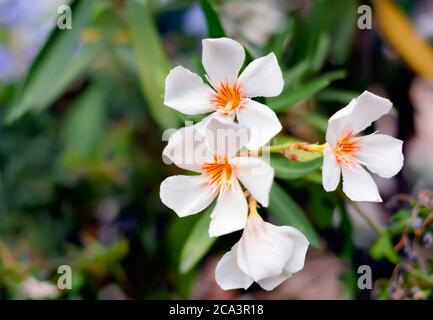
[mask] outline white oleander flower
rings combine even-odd
[[[259,46],[265,46],[273,34],[280,32],[288,25],[288,20],[286,12],[287,2],[278,0],[257,0],[241,1],[236,0],[224,2],[221,6],[221,16],[226,32],[235,38],[242,36],[252,43]]]
[[[21,283],[19,287],[19,293],[24,297],[28,299],[37,299],[35,300],[44,299],[53,299],[57,298],[60,294],[59,288],[53,284],[47,281],[41,281],[31,276],[30,276]]]
[[[254,151],[265,144],[283,128],[276,115],[269,107],[251,99],[255,97],[269,97],[278,96],[282,91],[284,83],[281,70],[274,54],[272,53],[252,61],[238,77],[245,58],[245,51],[241,44],[231,39],[225,38],[217,39],[207,39],[203,40],[202,64],[207,74],[207,79],[210,85],[204,83],[198,75],[182,67],[178,66],[171,70],[166,79],[164,104],[178,111],[188,115],[194,115],[212,112],[211,118],[216,116],[233,121],[236,117],[240,124],[250,129],[251,137],[246,147]]]
[[[294,273],[299,271],[303,268],[306,254],[309,244],[308,240],[300,231],[295,228],[286,226],[276,226],[263,221],[261,217],[256,213],[249,214],[247,225],[244,230],[240,241],[234,245],[230,251],[224,255],[217,265],[215,273],[216,280],[219,286],[225,290],[240,288],[247,289],[255,280],[264,290],[271,290],[290,277]]]
[[[359,133],[368,127],[375,121],[390,111],[393,104],[387,99],[375,95],[366,91],[357,98],[352,100],[349,105],[335,113],[329,120],[326,135],[326,144],[323,152],[324,158],[322,176],[323,187],[327,191],[334,191],[338,186],[341,173],[343,177],[343,191],[352,201],[359,201],[382,202],[378,189],[371,175],[366,171],[364,167],[373,173],[385,178],[390,178],[397,174],[403,166],[402,141],[387,135],[376,133],[364,136],[358,136]]]
[[[237,153],[249,141],[249,130],[235,123],[222,121],[216,118],[210,118],[204,126],[191,126],[180,129],[170,138],[167,146],[164,150],[163,154],[179,167],[188,170],[200,173],[200,175],[180,175],[169,177],[162,182],[160,189],[160,198],[165,205],[173,210],[181,217],[198,213],[206,208],[217,198],[215,207],[212,212],[209,232],[209,236],[218,236],[243,229],[246,223],[248,212],[248,207],[244,192],[239,182],[265,207],[268,205],[270,191],[275,171],[264,160]]]

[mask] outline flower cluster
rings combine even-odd
[[[285,146],[273,149],[263,147],[283,129],[277,117],[269,107],[252,99],[256,97],[275,97],[283,91],[284,83],[281,70],[273,53],[253,61],[240,72],[245,60],[245,51],[238,42],[225,38],[203,40],[202,64],[206,72],[205,82],[196,74],[180,66],[174,68],[166,78],[165,105],[188,115],[211,113],[197,124],[179,129],[170,138],[162,154],[179,167],[198,174],[172,176],[163,181],[160,188],[160,196],[163,203],[182,217],[198,213],[216,202],[212,210],[209,231],[211,237],[220,236],[243,229],[241,239],[222,258],[216,267],[216,281],[223,289],[248,288],[254,281],[266,290],[271,290],[303,267],[309,241],[298,229],[287,226],[276,226],[263,221],[257,210],[257,203],[267,208],[275,170],[260,156],[273,150],[284,151]],[[365,136],[357,135],[381,116],[389,112],[393,105],[387,100],[366,92],[330,118],[325,145],[295,144],[296,148],[323,153],[323,185],[326,191],[333,191],[338,187],[341,173],[343,177],[343,190],[349,198],[355,201],[381,201],[376,185],[364,166],[374,173],[389,178],[398,173],[403,165],[402,141],[377,133]]]

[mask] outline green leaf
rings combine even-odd
[[[289,23],[283,31],[275,36],[271,43],[270,48],[269,46],[268,52],[274,52],[277,58],[277,59],[281,59],[287,47],[291,41],[294,35],[295,27],[295,20],[291,19]]]
[[[354,91],[349,91],[334,89],[325,89],[319,94],[318,95],[317,99],[324,102],[341,103],[348,103],[354,98],[360,95],[361,93]]]
[[[333,1],[333,10],[337,12],[332,20],[333,24],[331,31],[332,45],[329,49],[332,59],[335,64],[342,64],[347,58],[350,51],[354,36],[357,30],[357,21],[358,17],[357,10],[358,4],[356,0],[340,0],[336,1]]]
[[[216,38],[225,37],[226,35],[223,26],[219,17],[217,13],[211,4],[208,0],[200,0],[200,4],[206,18],[208,30],[208,36],[211,38]]]
[[[72,3],[71,7],[73,14],[73,28],[62,30],[56,27],[32,64],[25,80],[22,84],[13,104],[6,117],[6,122],[12,122],[30,110],[41,110],[47,107],[84,68],[81,65],[79,69],[73,70],[71,60],[79,43],[79,38],[81,31],[88,22],[95,1],[77,0]],[[86,63],[91,59],[85,59]]]
[[[325,229],[331,227],[332,221],[333,216],[336,210],[337,204],[338,199],[336,193],[328,192],[324,191],[323,187],[320,180],[320,185],[312,184],[308,186],[308,209],[311,214],[311,218],[317,228],[321,229]]]
[[[383,258],[385,258],[391,262],[392,263],[396,264],[399,262],[399,258],[393,247],[390,234],[387,231],[383,230],[379,238],[373,246],[371,247],[370,252],[371,255],[374,259],[379,260]]]
[[[291,68],[285,71],[284,71],[283,75],[284,79],[285,87],[290,88],[294,87],[295,83],[296,85],[300,79],[305,73],[308,70],[309,66],[309,61],[310,60],[306,59],[296,64]]]
[[[208,232],[210,220],[210,213],[212,209],[206,209],[201,215],[201,216],[194,226],[183,247],[181,252],[180,261],[180,272],[185,273],[191,270],[203,257],[208,251],[214,243],[216,241],[216,237],[209,237]]]
[[[316,129],[323,133],[325,133],[327,129],[328,125],[328,118],[322,115],[315,113],[307,113],[302,116],[302,119]]]
[[[312,70],[317,72],[318,71],[322,68],[326,60],[328,54],[328,50],[330,46],[331,42],[331,39],[328,33],[329,32],[322,32],[319,37],[316,49],[316,51],[312,57],[311,62],[311,66]]]
[[[271,165],[275,170],[275,176],[282,179],[296,179],[304,176],[313,171],[317,169],[322,165],[323,160],[322,156],[308,161],[293,161],[289,160],[285,157],[279,154],[271,154]]]
[[[300,87],[291,89],[284,93],[278,97],[267,100],[268,106],[277,112],[284,111],[297,104],[310,98],[319,92],[323,89],[330,85],[331,82],[338,79],[344,78],[346,74],[342,71],[339,71],[330,73],[324,75],[319,78],[312,80],[306,84],[300,86]]]
[[[318,235],[304,214],[301,208],[296,203],[289,194],[286,193],[284,189],[279,186],[278,184],[274,183],[270,195],[270,201],[268,209],[269,213],[280,223],[297,228],[307,237],[311,245],[317,248],[321,248],[320,240]]]
[[[96,145],[102,136],[105,119],[104,98],[104,91],[98,87],[91,87],[80,97],[69,112],[65,117],[63,128],[61,135],[65,148],[64,158],[67,162],[71,162],[91,156],[94,150]]]
[[[156,29],[151,14],[148,1],[127,1],[127,12],[129,27],[131,34],[134,51],[138,66],[138,73],[140,80],[141,88],[149,106],[152,117],[162,129],[175,128],[178,126],[179,119],[176,114],[175,111],[163,105],[163,98],[165,78],[169,71],[170,67],[166,56],[164,52]]]

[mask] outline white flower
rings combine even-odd
[[[364,166],[372,172],[384,178],[390,178],[397,174],[403,166],[402,141],[387,135],[375,133],[364,136],[356,136],[382,116],[391,110],[393,104],[388,100],[366,91],[361,95],[352,101],[349,105],[335,113],[329,120],[326,135],[327,144],[324,149],[324,158],[322,176],[323,187],[328,192],[336,189],[340,180],[340,173],[343,177],[343,191],[352,201],[359,201],[382,202],[378,189],[371,175],[365,170]]]
[[[238,77],[238,74],[244,62],[245,56],[244,48],[236,41],[226,38],[208,39],[203,40],[202,64],[207,74],[207,79],[211,86],[205,84],[198,75],[180,66],[173,68],[166,79],[165,88],[165,99],[164,104],[184,114],[194,115],[213,112],[212,116],[222,117],[226,119],[234,120],[235,116],[240,124],[250,128],[251,136],[246,147],[252,150],[256,150],[265,144],[282,129],[281,125],[275,113],[268,107],[251,99],[253,97],[271,97],[279,95],[282,91],[284,83],[281,70],[274,54],[271,53],[264,57],[259,58],[250,63]]]
[[[256,157],[237,155],[238,151],[246,144],[249,138],[249,130],[235,123],[223,122],[216,118],[210,118],[205,126],[193,126],[180,129],[171,137],[167,146],[164,150],[163,154],[181,168],[200,173],[200,175],[189,176],[183,175],[172,176],[163,181],[160,188],[160,198],[165,205],[175,211],[179,216],[183,217],[197,213],[206,208],[217,198],[216,205],[212,212],[209,232],[209,236],[218,236],[242,229],[246,224],[248,208],[244,192],[239,182],[264,206],[268,205],[270,191],[275,171],[264,161]]]
[[[281,31],[287,26],[286,3],[279,0],[265,0],[241,1],[235,0],[226,2],[221,5],[221,16],[223,24],[228,34],[234,37],[243,36],[252,43],[259,46],[265,46],[273,34]]]
[[[40,281],[33,277],[28,277],[20,284],[19,291],[22,296],[29,299],[53,299],[58,297],[60,293],[59,289],[51,283],[47,281]]]
[[[286,226],[276,226],[263,221],[261,217],[256,213],[250,215],[246,226],[239,242],[232,247],[231,251],[225,254],[219,262],[216,268],[215,274],[216,280],[220,287],[226,290],[240,288],[247,289],[255,280],[264,290],[271,290],[287,279],[294,273],[299,271],[303,268],[305,257],[309,243],[307,239],[300,231],[295,228]]]

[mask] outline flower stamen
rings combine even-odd
[[[354,156],[359,153],[360,147],[357,139],[354,138],[352,132],[345,134],[342,138],[337,141],[334,151],[337,161],[340,165],[345,167],[350,168],[356,165],[358,161]]]
[[[231,85],[227,83],[221,83],[220,87],[218,88],[216,93],[212,96],[211,101],[212,105],[218,110],[222,112],[223,114],[227,115],[231,114],[241,107],[243,99],[242,92],[241,88],[240,88],[239,84],[235,83]]]
[[[214,156],[214,162],[206,163],[202,166],[203,173],[208,179],[209,184],[212,190],[225,190],[231,188],[233,185],[235,174],[235,169],[227,157],[220,157]]]

